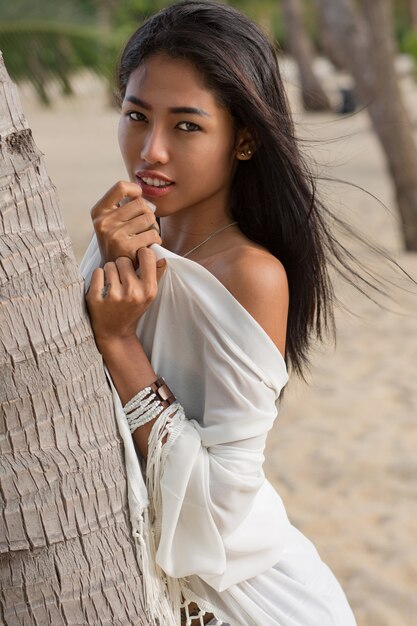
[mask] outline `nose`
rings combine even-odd
[[[169,158],[166,141],[161,130],[154,127],[155,128],[150,128],[145,138],[144,144],[141,151],[141,158],[149,164],[166,163]]]

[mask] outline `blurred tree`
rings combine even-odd
[[[303,6],[301,0],[281,0],[284,20],[284,24],[287,30],[287,44],[290,52],[294,57],[298,66],[302,100],[305,110],[327,110],[331,109],[329,100],[326,94],[313,70],[313,63],[315,55],[314,47],[306,30],[303,18]]]
[[[45,104],[51,104],[51,86],[55,83],[60,84],[62,94],[68,95],[72,93],[72,79],[80,70],[87,69],[112,83],[115,62],[123,43],[131,32],[148,16],[164,6],[170,4],[170,0],[70,0],[19,0],[13,3],[8,0],[0,0],[0,47],[6,60],[11,77],[17,82],[28,81],[32,83],[41,101]]]
[[[101,357],[97,350],[84,304],[83,285],[57,204],[55,190],[45,170],[43,158],[34,144],[16,96],[16,88],[9,80],[0,55],[0,255],[0,476],[1,480],[0,549],[0,623],[5,626],[89,624],[120,626],[146,626],[153,623],[144,608],[138,546],[133,538],[129,516],[122,442],[116,423],[112,396],[106,381]]]
[[[51,101],[52,84],[58,84],[63,94],[71,94],[73,78],[81,70],[86,68],[112,83],[115,61],[124,42],[130,34],[145,18],[171,3],[173,0],[69,0],[0,0],[0,46],[12,77],[16,82],[27,81],[31,82],[42,102],[48,105]],[[230,0],[230,2],[256,20],[272,38],[285,39],[276,0]]]
[[[107,32],[101,27],[97,15],[97,7],[94,0],[73,0],[69,3],[62,0],[21,0],[14,2],[7,0],[0,0],[0,47],[6,60],[12,80],[31,82],[42,102],[48,105],[51,101],[50,86],[54,82],[60,85],[62,93],[67,95],[72,93],[71,81],[74,74],[85,68],[101,76],[108,75],[108,51],[118,33]],[[97,0],[103,8],[104,1]]]
[[[407,0],[407,5],[411,27],[417,32],[417,0]]]
[[[413,129],[403,101],[395,68],[395,59],[396,49],[392,25],[392,8],[390,0],[331,0],[315,0],[316,5],[327,28],[338,38],[345,62],[355,80],[356,92],[361,102],[368,110],[374,129],[383,149],[394,186],[400,215],[404,242],[407,250],[417,251],[417,149],[413,139]]]
[[[337,34],[327,27],[326,21],[323,17],[323,11],[317,11],[317,30],[318,46],[321,52],[337,69],[342,71],[347,70],[345,54],[341,48],[338,39]]]
[[[281,39],[282,32],[279,22],[279,7],[276,0],[258,0],[254,3],[253,0],[231,0],[226,3],[234,6],[254,20],[258,23],[271,39],[275,39],[279,35],[278,39]]]
[[[414,58],[415,73],[417,76],[417,0],[391,0],[393,5],[394,25],[394,33],[399,52]]]
[[[160,9],[172,3],[168,0],[114,0],[118,3],[113,10],[113,27],[125,29],[129,33],[139,26],[142,21]],[[97,2],[101,2],[101,0],[97,0]]]

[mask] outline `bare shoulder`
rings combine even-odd
[[[234,246],[227,252],[222,254],[221,263],[217,263],[214,272],[216,276],[230,292],[261,326],[270,337],[284,356],[289,299],[288,281],[285,269],[281,261],[274,256],[268,251],[259,246],[243,243],[242,245]]]

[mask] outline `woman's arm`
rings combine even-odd
[[[139,248],[137,256],[140,269],[140,278],[136,275],[131,260],[126,257],[120,257],[114,262],[106,263],[103,268],[97,268],[93,273],[86,299],[97,346],[105,362],[123,405],[141,390],[155,382],[158,376],[154,371],[136,335],[136,327],[139,318],[150,305],[157,293],[157,282],[164,270],[166,262],[162,260],[157,262],[153,251],[148,248]],[[132,435],[143,458],[147,459],[148,437],[153,425],[157,417],[136,429]]]
[[[157,380],[158,376],[154,371],[139,341],[136,336],[129,339],[114,339],[98,344],[98,348],[102,355],[122,403],[124,405],[141,390],[149,386]],[[147,459],[149,435],[158,416],[139,427],[131,434],[143,459]]]

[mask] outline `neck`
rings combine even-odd
[[[215,231],[220,228],[234,221],[229,212],[222,208],[221,209],[204,211],[193,207],[193,209],[187,212],[183,212],[163,217],[160,219],[162,243],[163,247],[181,256],[185,254],[192,248],[198,244]]]

